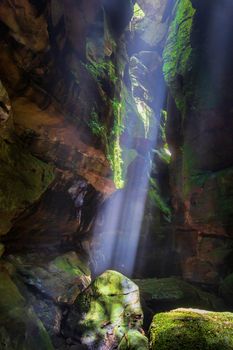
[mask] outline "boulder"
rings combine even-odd
[[[179,307],[194,307],[203,308],[216,311],[223,310],[225,309],[224,302],[219,298],[213,294],[205,292],[198,288],[178,278],[172,277],[167,278],[163,278],[159,279],[153,278],[149,279],[135,280],[134,281],[139,287],[141,295],[147,306],[152,310],[157,312],[170,310]]]
[[[84,289],[88,287],[91,281],[90,272],[88,268],[75,252],[71,251],[62,255],[60,255],[52,259],[48,259],[43,255],[32,254],[17,256],[10,256],[9,258],[11,262],[15,267],[18,275],[23,282],[28,286],[35,289],[46,297],[57,303],[68,304],[72,304],[76,298]]]
[[[176,350],[180,349],[185,350],[196,349],[207,350],[213,350],[218,349],[225,350],[229,350],[233,348],[233,314],[228,312],[224,313],[209,312],[204,310],[192,309],[177,309],[166,313],[161,313],[154,316],[152,324],[150,328],[150,349],[169,350]]]
[[[1,266],[0,271],[0,281],[1,279],[0,288],[0,348],[7,350],[16,350],[20,349],[29,350],[35,349],[48,350],[53,350],[53,347],[49,337],[43,325],[36,315],[33,309],[28,305],[16,286],[5,269]]]
[[[55,346],[57,342],[65,342],[60,336],[61,324],[63,316],[69,306],[73,303],[76,298],[91,282],[90,271],[86,265],[75,252],[72,251],[55,257],[48,257],[42,253],[33,253],[21,255],[10,255],[3,262],[9,271],[23,296],[28,302],[33,309],[38,318],[42,321],[44,326],[51,338]]]
[[[68,315],[65,323],[63,332],[65,336],[73,339],[77,339],[90,348],[106,350],[118,345],[122,339],[121,345],[124,350],[129,337],[133,343],[132,333],[128,334],[129,330],[133,331],[139,342],[146,343],[140,332],[143,320],[143,316],[139,296],[139,290],[136,284],[122,274],[115,271],[107,270],[103,274],[96,278],[92,284],[82,293],[77,298]],[[122,340],[125,336],[126,340]]]

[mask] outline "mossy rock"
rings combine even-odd
[[[178,309],[165,313],[161,313],[154,316],[150,329],[150,349],[155,350],[205,350],[233,350],[233,313],[218,313],[195,309]]]
[[[68,304],[72,304],[79,294],[90,285],[91,282],[90,271],[84,261],[80,259],[78,255],[72,251],[48,260],[48,258],[42,254],[39,254],[11,255],[10,262],[15,266],[16,270],[19,275],[21,280],[27,285],[51,299],[57,303]]]
[[[108,270],[94,280],[92,284],[82,293],[77,298],[68,315],[63,333],[68,337],[73,337],[80,336],[81,342],[92,348],[99,349],[107,344],[117,346],[126,333],[131,329],[136,331],[141,328],[143,316],[140,304],[139,290],[136,284],[123,275],[115,271]]]
[[[53,350],[53,347],[49,337],[42,323],[35,314],[33,309],[27,305],[26,301],[20,293],[16,286],[6,271],[1,266],[0,271],[0,349],[9,350],[17,350],[21,349],[26,350],[38,349],[43,350]]]
[[[203,291],[196,287],[178,278],[172,277],[167,278],[163,278],[159,279],[154,278],[141,280],[134,280],[139,287],[141,295],[145,302],[148,307],[154,311],[167,311],[179,307],[195,307],[202,308],[215,311],[221,311],[225,309],[225,306],[222,300],[214,295]]]
[[[173,97],[179,110],[184,113],[186,105],[186,98],[188,94],[193,93],[192,82],[190,78],[190,73],[192,62],[191,58],[193,53],[191,45],[191,33],[193,21],[193,18],[195,11],[190,0],[178,0],[176,3],[174,19],[171,24],[168,37],[163,54],[164,63],[163,70],[165,79],[171,91]]]
[[[0,235],[6,233],[11,227],[11,220],[21,213],[25,209],[39,199],[54,179],[53,168],[51,165],[45,163],[33,156],[24,148],[19,144],[7,142],[0,137]]]

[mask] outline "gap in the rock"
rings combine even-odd
[[[129,57],[128,78],[129,82],[127,86],[128,93],[132,95],[137,112],[144,124],[144,138],[140,137],[136,138],[138,125],[128,118],[136,119],[136,115],[125,117],[125,123],[130,123],[131,129],[129,133],[121,139],[122,143],[127,144],[127,149],[132,150],[136,148],[137,156],[135,160],[130,164],[130,160],[125,157],[124,162],[129,163],[124,188],[117,190],[101,209],[99,209],[96,222],[101,224],[101,231],[98,224],[94,231],[94,238],[95,242],[94,247],[91,253],[91,258],[93,265],[93,274],[98,275],[107,269],[113,269],[121,272],[131,277],[134,275],[136,257],[149,249],[147,239],[147,232],[150,228],[142,227],[145,213],[145,206],[149,189],[153,164],[154,152],[156,148],[158,135],[161,126],[160,122],[162,113],[166,107],[166,89],[164,81],[162,77],[162,56],[163,48],[160,40],[158,45],[155,43],[153,48],[148,48],[137,33],[141,20],[155,20],[144,12],[136,2],[134,8],[134,14],[126,34],[127,42],[127,50]],[[159,18],[159,23],[161,26],[161,21],[169,21],[171,13],[172,3],[171,0],[163,11],[163,13],[168,13],[165,19]],[[142,242],[140,238],[142,230],[145,238]],[[148,87],[151,83],[151,81],[155,82],[153,87]],[[144,35],[150,37],[151,33],[146,32]],[[153,75],[150,76],[146,75],[146,71]],[[167,148],[168,157],[171,155]],[[150,95],[153,88],[153,96]],[[154,67],[158,69],[153,71]]]

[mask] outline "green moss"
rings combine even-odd
[[[133,20],[134,19],[141,19],[145,17],[145,14],[141,7],[137,4],[139,3],[135,3],[134,8]]]
[[[118,350],[147,350],[149,347],[148,343],[148,339],[142,334],[139,331],[135,330],[129,330],[124,336],[119,345]]]
[[[124,103],[123,105],[124,100],[120,101],[116,100],[115,98],[112,102],[112,106],[114,118],[114,124],[112,129],[111,134],[112,141],[110,141],[108,158],[113,171],[113,176],[114,182],[117,188],[119,189],[124,187],[123,169],[122,150],[120,143],[120,137],[124,129],[123,122],[123,117],[125,109]]]
[[[188,84],[185,84],[187,76],[190,70],[191,61],[190,59],[192,52],[190,41],[190,35],[195,11],[190,0],[178,0],[175,9],[175,17],[171,25],[163,55],[164,61],[163,70],[165,79],[169,87],[177,105],[181,112],[185,111],[187,93],[189,95],[189,88],[192,83],[188,78]]]
[[[38,200],[54,179],[53,168],[51,165],[45,163],[31,155],[28,151],[19,144],[14,143],[10,144],[1,138],[0,139],[0,216],[11,219],[15,214],[21,211],[31,204]],[[1,226],[4,232],[4,218],[0,225],[0,235],[1,233]]]
[[[229,313],[217,313],[198,310],[186,309],[179,309],[167,313],[163,313],[155,315],[150,330],[150,343],[151,349],[168,350],[221,350],[231,350],[233,347],[233,314]]]
[[[90,272],[85,263],[79,258],[77,254],[67,253],[68,254],[61,255],[56,258],[52,261],[52,266],[56,267],[59,271],[60,272],[64,272],[71,276],[78,277],[78,276],[82,276],[84,274],[88,276],[90,275]]]
[[[100,137],[104,145],[106,150],[106,154],[113,172],[113,180],[117,188],[123,188],[124,184],[124,178],[123,174],[124,172],[123,168],[122,149],[120,143],[120,137],[124,129],[124,124],[123,122],[125,110],[125,103],[123,98],[122,101],[115,98],[110,101],[110,105],[114,121],[112,129],[109,132],[106,125],[101,122],[99,117],[93,108],[91,115],[91,119],[88,124],[92,131],[94,135]]]
[[[161,196],[159,192],[159,188],[157,183],[155,179],[150,178],[149,185],[149,189],[148,194],[150,199],[162,213],[164,215],[165,219],[169,221],[170,223],[171,217],[171,210],[164,199]]]
[[[157,154],[161,161],[162,161],[167,164],[170,164],[171,160],[171,153],[169,149],[168,142],[167,144],[166,130],[167,116],[167,112],[164,110],[162,110],[161,115],[159,130],[162,145],[161,145],[159,149],[155,149],[153,153]]]
[[[112,61],[108,61],[100,60],[97,62],[93,61],[90,63],[86,64],[86,67],[87,69],[93,77],[94,79],[98,80],[103,79],[107,79],[114,84],[116,84],[118,80],[118,78],[116,72],[116,68]]]

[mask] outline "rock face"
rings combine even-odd
[[[232,213],[233,204],[232,179],[232,152],[233,148],[232,99],[231,95],[232,87],[232,65],[227,63],[233,59],[233,51],[229,44],[232,28],[231,20],[228,14],[232,11],[232,3],[227,0],[223,2],[224,14],[219,15],[218,1],[206,1],[202,4],[189,0],[179,0],[176,5],[174,18],[169,30],[169,34],[163,54],[164,60],[164,76],[169,88],[167,135],[169,146],[172,151],[172,159],[170,175],[173,200],[175,232],[175,250],[179,253],[182,273],[186,279],[200,283],[216,285],[224,275],[232,271],[231,257],[232,253],[232,234],[233,230]],[[220,31],[223,26],[225,31]]]
[[[64,331],[63,332],[66,337],[70,337],[74,339],[81,340],[81,343],[87,345],[89,349],[110,349],[116,346],[120,343],[121,349],[129,349],[132,341],[132,349],[136,348],[137,344],[139,349],[146,349],[147,344],[146,339],[140,332],[143,321],[143,316],[140,304],[139,291],[138,286],[121,274],[114,271],[108,270],[94,280],[92,283],[76,300],[66,319]]]
[[[0,277],[1,281],[0,288],[0,345],[1,349],[12,350],[23,349],[27,350],[39,348],[45,350],[54,350],[50,339],[42,323],[38,318],[30,305],[26,301],[21,294],[5,269],[0,266]]]
[[[48,244],[46,232],[51,231],[48,218],[57,217],[63,201],[65,207],[69,207],[67,217],[56,232],[52,245],[59,245],[66,235],[70,240],[81,227],[86,231],[91,220],[84,219],[85,215],[80,213],[84,203],[90,202],[93,193],[97,200],[99,192],[104,196],[115,190],[114,182],[110,179],[111,172],[106,150],[100,135],[95,133],[93,123],[99,115],[106,115],[106,131],[114,120],[112,103],[114,99],[113,80],[118,76],[110,57],[116,51],[118,36],[114,37],[106,21],[105,10],[99,1],[85,1],[77,5],[75,1],[67,1],[65,6],[57,1],[36,3],[24,0],[12,5],[3,0],[0,5],[0,30],[1,34],[0,47],[0,160],[1,164],[0,207],[0,235],[5,235],[14,227],[9,236],[16,246],[24,241],[24,245]],[[23,241],[21,236],[22,225],[27,228]],[[96,76],[102,71],[102,81]],[[18,218],[23,213],[24,220]],[[32,233],[37,231],[36,238]],[[19,225],[16,229],[15,220]]]
[[[167,350],[175,350],[182,349],[186,350],[191,349],[211,350],[218,349],[227,350],[232,348],[233,344],[233,313],[214,313],[202,310],[188,309],[178,309],[167,313],[162,313],[155,316],[150,329],[150,347],[152,350],[156,349]]]

